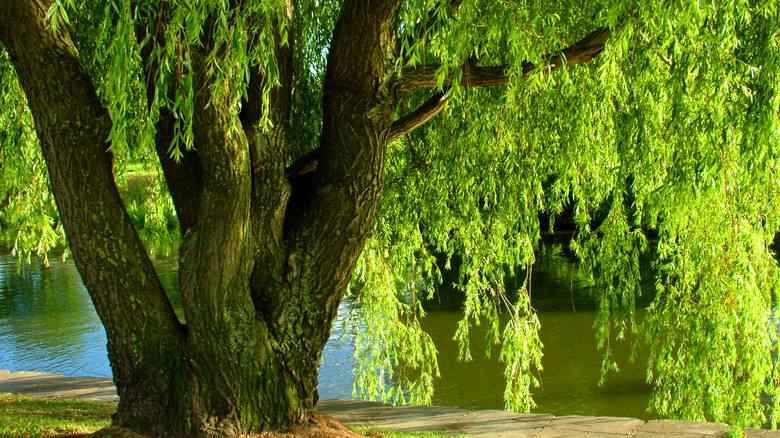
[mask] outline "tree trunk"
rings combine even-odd
[[[181,418],[182,409],[170,400],[183,397],[186,387],[177,376],[181,369],[181,345],[186,333],[173,311],[154,269],[126,213],[113,180],[111,155],[106,152],[110,122],[68,36],[51,32],[42,27],[47,6],[34,1],[1,0],[0,5],[0,40],[10,55],[33,114],[59,213],[68,237],[74,260],[106,331],[108,353],[120,399],[119,415],[132,411],[140,430],[155,431],[160,418],[171,414],[164,424]]]
[[[317,403],[317,374],[321,353],[358,258],[372,229],[382,186],[386,138],[392,122],[394,99],[390,90],[395,24],[401,0],[346,0],[331,44],[325,88],[324,121],[318,168],[303,184],[287,181],[284,168],[288,151],[291,50],[281,44],[276,52],[282,74],[281,86],[271,94],[274,128],[270,133],[257,130],[259,98],[245,104],[239,123],[225,99],[211,97],[207,72],[196,77],[194,128],[196,147],[179,166],[160,156],[183,229],[179,274],[186,325],[179,321],[122,204],[113,178],[108,139],[110,120],[66,30],[47,30],[44,23],[49,0],[0,0],[0,41],[9,52],[34,117],[56,201],[76,264],[107,333],[109,358],[120,399],[113,423],[142,434],[157,437],[229,437],[288,426],[304,419]],[[171,137],[171,118],[162,114],[157,141]],[[196,71],[205,72],[207,47],[194,51]]]

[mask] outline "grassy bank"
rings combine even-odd
[[[0,438],[22,438],[55,437],[72,434],[89,433],[106,426],[110,423],[110,415],[115,411],[115,406],[111,404],[99,403],[76,400],[34,398],[0,393]]]
[[[36,398],[0,393],[0,438],[63,438],[71,436],[78,436],[94,432],[109,425],[111,415],[115,409],[115,404],[100,403],[69,399]],[[394,438],[437,438],[446,436],[432,433],[413,434],[383,431],[372,429],[358,429],[358,432],[371,437]]]

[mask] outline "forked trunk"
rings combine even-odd
[[[216,337],[209,341],[201,341],[198,350],[225,351],[224,355],[196,359],[186,352],[170,361],[170,367],[159,370],[168,377],[154,376],[137,378],[132,382],[116,382],[121,397],[117,412],[112,419],[114,424],[152,437],[237,437],[253,432],[279,429],[301,422],[317,404],[317,372],[320,358],[304,356],[296,342],[279,342],[267,333],[253,332],[249,330],[241,340],[234,339],[235,352],[225,348],[224,340]],[[208,347],[203,342],[214,343]]]

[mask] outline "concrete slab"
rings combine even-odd
[[[590,433],[601,433],[609,435],[624,436],[632,436],[645,422],[639,419],[622,417],[602,417],[580,416],[561,416],[553,419],[545,428],[545,430],[566,430],[575,432]]]
[[[11,373],[5,370],[0,370],[0,392],[16,394],[22,394],[33,397],[74,398],[105,402],[118,402],[115,386],[111,379],[85,377],[81,378],[65,378],[63,375],[32,372],[17,372]]]
[[[775,430],[771,430],[755,429],[750,428],[744,430],[745,437],[750,438],[763,438],[776,437],[780,436],[780,431]]]
[[[371,422],[382,413],[380,412],[392,407],[381,403],[365,401],[350,401],[335,399],[320,400],[317,405],[317,410],[325,413],[331,416],[339,422],[349,425],[358,425]]]
[[[36,391],[38,387],[45,384],[62,383],[67,386],[68,382],[64,380],[64,376],[56,374],[41,373],[35,372],[16,372],[12,373],[2,369],[3,373],[0,377],[0,392],[15,394],[33,395],[31,393]]]
[[[656,438],[661,436],[682,437],[725,437],[728,426],[721,423],[715,423],[673,420],[654,420],[646,422],[637,432],[634,438]],[[774,436],[780,436],[779,434]]]
[[[407,432],[437,432],[460,431],[468,425],[462,421],[469,411],[463,409],[448,407],[410,406],[402,406],[381,410],[379,415],[370,422],[369,427]]]
[[[548,425],[555,417],[547,414],[521,414],[504,411],[486,410],[479,410],[477,411],[469,411],[462,421],[468,426],[462,429],[463,434],[471,436],[486,436],[498,438],[521,437],[533,437],[540,433],[544,427]]]
[[[491,437],[495,438],[512,437],[552,438],[575,437],[615,438],[620,437],[643,438],[671,437],[675,438],[714,437],[725,437],[728,426],[724,424],[668,420],[655,420],[647,422],[633,418],[572,416],[556,417],[544,414],[521,414],[494,410],[472,411],[450,407],[420,407],[416,406],[396,407],[373,402],[334,400],[321,400],[317,408],[345,424],[364,427],[411,432],[437,432],[455,436]],[[69,397],[110,402],[118,401],[113,383],[110,379],[90,378],[66,378],[60,375],[30,372],[11,372],[0,369],[0,392],[17,393],[40,397]],[[780,431],[746,429],[745,436],[752,438],[780,438]]]
[[[695,433],[679,432],[667,434],[659,433],[651,433],[639,431],[632,438],[659,438],[663,437],[680,438],[701,438],[702,435]],[[726,436],[725,435],[718,435],[720,436]]]
[[[32,396],[67,398],[75,398],[94,401],[111,402],[115,403],[119,401],[115,386],[112,380],[85,377],[81,378],[67,379],[69,384],[66,388],[59,381],[41,385],[37,388],[37,394],[31,393]]]
[[[545,428],[536,435],[533,435],[533,438],[578,438],[582,437],[605,438],[609,438],[632,437],[629,435],[614,434],[599,432],[591,432],[567,429],[547,429]]]

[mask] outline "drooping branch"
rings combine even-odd
[[[543,57],[546,65],[540,66],[530,63],[525,63],[522,67],[522,79],[527,78],[538,67],[544,67],[546,71],[554,71],[565,65],[571,65],[589,62],[599,56],[605,46],[606,41],[611,35],[610,29],[606,27],[600,27],[569,47],[557,53]],[[466,87],[482,87],[506,84],[510,78],[507,76],[508,66],[503,66],[476,67],[464,69],[462,78],[458,85]],[[405,93],[434,88],[440,85],[435,72],[441,67],[437,65],[428,65],[404,70],[398,82],[399,90]],[[452,85],[453,79],[449,78],[444,80],[442,85],[446,87]]]
[[[164,105],[159,109],[159,116],[155,126],[155,147],[177,215],[182,234],[184,234],[197,223],[203,184],[201,164],[196,150],[185,150],[178,161],[170,157],[169,148],[174,139],[175,118],[168,107]],[[164,37],[170,14],[166,7],[162,7],[155,11],[154,22],[147,26],[139,20],[135,28],[136,38],[139,44],[143,43],[140,53],[144,68],[147,100],[147,108],[151,109],[155,102],[155,79],[160,72],[159,60],[154,56],[155,50],[165,45]],[[168,100],[172,100],[175,87],[179,84],[174,84],[169,90]],[[140,8],[140,4],[133,7]]]
[[[611,34],[609,28],[603,27],[592,32],[576,43],[557,54],[544,58],[549,60],[548,71],[555,71],[565,65],[586,63],[598,57],[604,48],[604,44]],[[394,121],[388,135],[388,143],[397,140],[426,123],[446,107],[450,96],[445,93],[436,93],[413,112]],[[467,87],[481,87],[502,85],[507,83],[509,78],[506,74],[507,66],[477,67],[472,64],[466,68],[460,85]],[[401,92],[409,92],[435,88],[438,84],[435,74],[439,66],[429,65],[404,71],[399,86]],[[317,169],[319,154],[318,149],[300,158],[287,168],[287,177],[292,180]],[[535,67],[532,63],[526,63],[523,67],[523,79],[528,78]],[[452,81],[444,81],[444,87],[451,87]]]
[[[442,1],[448,3],[445,7],[454,11],[460,7],[462,0],[440,0],[433,8],[429,10],[424,21],[419,22],[408,35],[410,35],[409,47],[417,44],[419,38],[425,38],[435,27],[437,23],[436,16],[441,8],[442,6]],[[399,38],[397,50],[400,54],[404,38]]]

